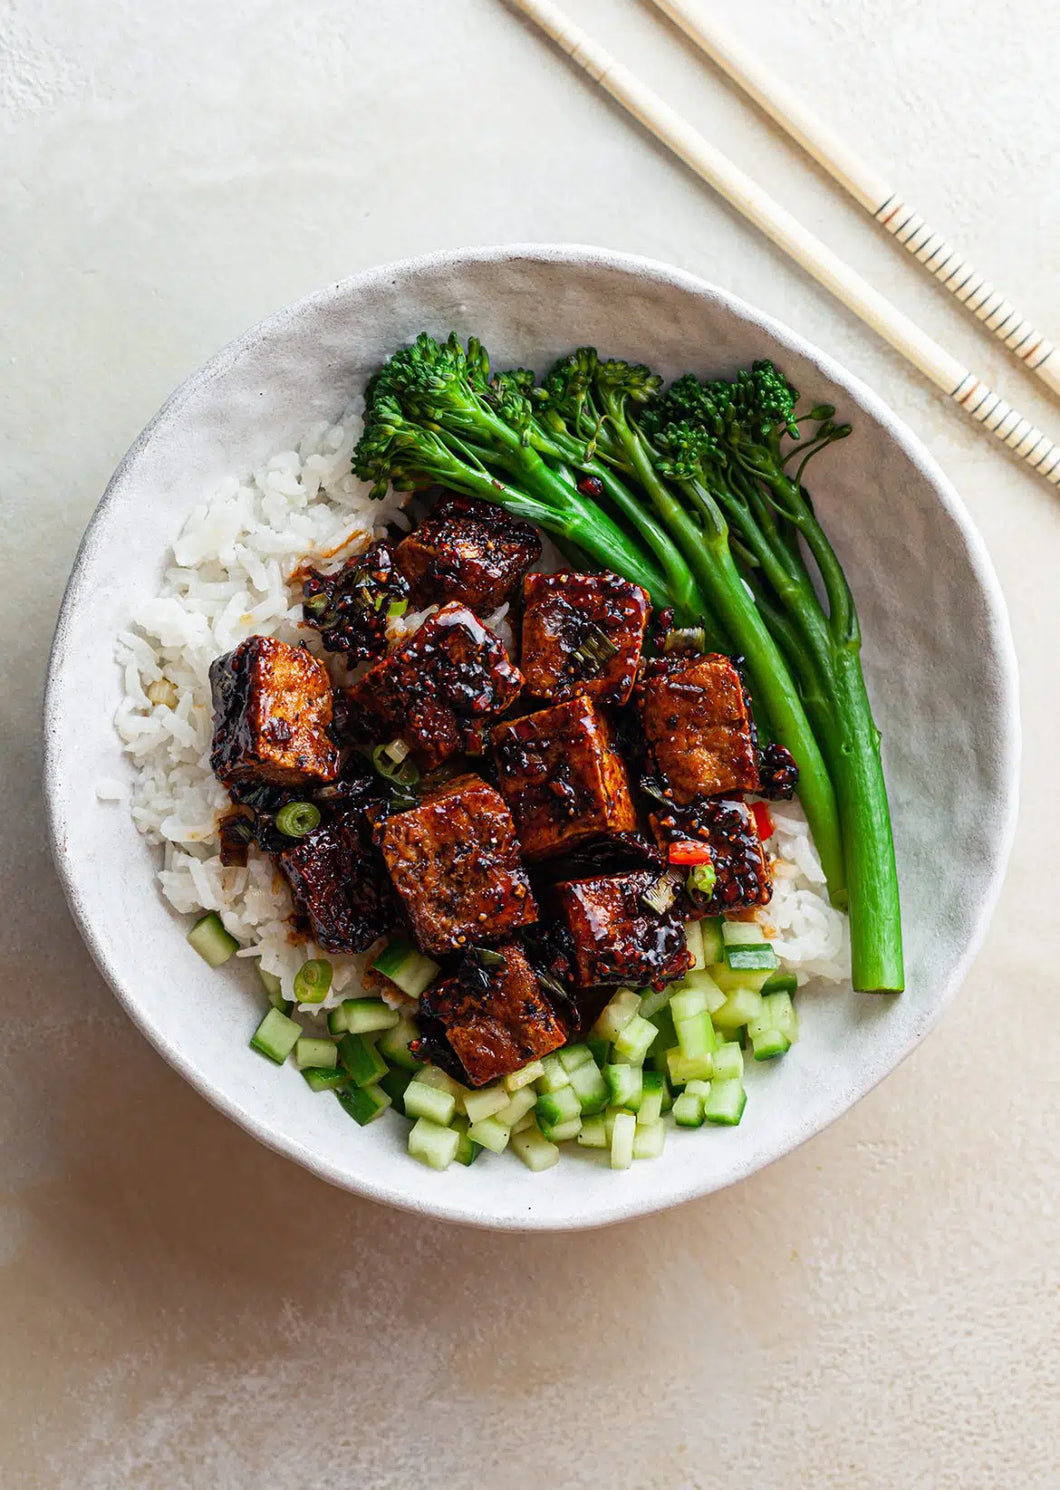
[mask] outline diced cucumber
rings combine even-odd
[[[614,1053],[636,1064],[641,1063],[658,1035],[657,1026],[635,1014],[624,1026],[614,1040]]]
[[[687,1128],[699,1128],[704,1124],[703,1105],[703,1099],[697,1095],[689,1092],[686,1088],[673,1102],[673,1118],[676,1125]]]
[[[711,975],[723,998],[735,991],[745,989],[759,991],[772,975],[769,970],[738,970],[730,969],[727,964],[719,964],[710,969]]]
[[[591,1053],[586,1043],[576,1043],[564,1047],[556,1053],[560,1063],[569,1076],[582,1065],[593,1060]]]
[[[472,1123],[491,1117],[506,1106],[510,1100],[510,1094],[498,1083],[480,1089],[468,1092],[463,1100],[464,1112]]]
[[[385,1004],[382,1000],[363,998],[343,1000],[342,1007],[345,1024],[345,1031],[357,1034],[364,1034],[388,1029],[398,1026],[401,1017],[398,1011]]]
[[[497,1120],[495,1116],[488,1116],[472,1123],[468,1131],[470,1137],[475,1142],[495,1153],[501,1153],[508,1145],[511,1135],[511,1129]]]
[[[330,1034],[337,1036],[347,1032],[346,1014],[343,1005],[339,1004],[327,1011],[327,1023]]]
[[[790,994],[784,990],[763,995],[763,1014],[770,1024],[786,1036],[790,1043],[794,1043],[798,1038],[798,1025],[796,1013]]]
[[[542,1094],[537,1101],[535,1108],[540,1125],[556,1126],[581,1116],[581,1104],[573,1085],[569,1085],[554,1092]]]
[[[712,1016],[715,1027],[719,1029],[730,1030],[746,1024],[751,1020],[760,1017],[762,1009],[762,996],[753,989],[744,988],[736,990],[728,996],[724,1005]]]
[[[798,985],[798,979],[794,973],[784,972],[774,972],[768,977],[761,990],[764,995],[782,992],[791,994],[797,991]]]
[[[641,1103],[636,1118],[638,1127],[651,1124],[661,1119],[663,1097],[666,1089],[666,1077],[661,1073],[653,1071],[644,1072]]]
[[[296,1064],[299,1070],[315,1067],[320,1068],[334,1068],[337,1064],[338,1056],[336,1046],[331,1040],[301,1036],[296,1042],[294,1050]]]
[[[685,1091],[704,1100],[708,1095],[710,1090],[711,1082],[707,1080],[699,1079],[693,1079],[686,1084]]]
[[[379,1086],[390,1098],[396,1112],[405,1117],[404,1098],[405,1092],[414,1074],[407,1070],[395,1067],[389,1069],[379,1082]]]
[[[469,1167],[482,1151],[482,1146],[470,1137],[468,1120],[459,1116],[453,1120],[453,1128],[460,1135],[455,1155],[455,1162]]]
[[[602,1068],[608,1062],[610,1047],[610,1042],[607,1038],[590,1036],[586,1043],[597,1065]]]
[[[636,1133],[636,1118],[632,1113],[618,1112],[614,1117],[610,1142],[610,1165],[612,1169],[626,1169],[631,1167]]]
[[[642,1068],[623,1064],[609,1064],[604,1067],[603,1077],[608,1090],[611,1105],[635,1112],[639,1109],[642,1097],[644,1072]]]
[[[419,1033],[414,1022],[406,1016],[399,1016],[397,1022],[383,1032],[378,1043],[379,1050],[391,1064],[412,1071],[420,1069],[423,1063],[408,1049],[411,1041],[417,1038]]]
[[[703,918],[698,922],[703,942],[705,963],[708,967],[722,961],[724,957],[724,944],[722,932],[722,921],[720,917]]]
[[[263,969],[259,959],[258,966],[258,973],[259,979],[272,1007],[285,1014],[291,1014],[294,1002],[283,997],[282,986],[282,981],[279,976]]]
[[[766,1027],[751,1035],[753,1055],[756,1061],[764,1061],[785,1054],[790,1048],[790,1041],[782,1031],[773,1027]]]
[[[663,1114],[669,1113],[673,1105],[673,1095],[668,1076],[668,1072],[664,1072],[658,1073],[663,1076],[663,1084],[661,1104],[661,1110]]]
[[[377,1085],[356,1088],[352,1083],[336,1091],[336,1096],[346,1112],[360,1125],[364,1126],[381,1116],[391,1104],[390,1096]]]
[[[569,1141],[578,1137],[582,1127],[582,1121],[580,1116],[562,1123],[554,1125],[542,1122],[539,1117],[538,1124],[543,1136],[549,1141],[557,1144]]]
[[[688,1059],[695,1059],[712,1054],[716,1042],[714,1029],[709,1014],[704,1010],[687,1018],[675,1018],[675,1028],[679,1047],[683,1056]]]
[[[453,1096],[459,1107],[468,1090],[439,1067],[427,1064],[416,1075],[416,1079],[426,1085],[447,1093]]]
[[[593,1035],[613,1042],[639,1011],[641,999],[634,989],[623,987],[618,990],[600,1014],[592,1030]]]
[[[586,1062],[571,1073],[571,1088],[579,1098],[581,1115],[590,1115],[601,1112],[609,1103],[609,1089],[595,1061],[590,1058]]]
[[[640,1017],[644,1019],[651,1019],[669,1003],[674,989],[681,985],[675,984],[670,984],[659,990],[648,988],[641,991],[641,1005],[638,1012]]]
[[[518,1090],[540,1079],[546,1073],[542,1061],[536,1060],[518,1070],[504,1077],[504,1086],[509,1094],[513,1094]]]
[[[612,1105],[604,1112],[605,1130],[608,1146],[610,1146],[613,1133],[614,1122],[617,1116],[626,1110]],[[629,1114],[635,1118],[636,1114]]]
[[[742,1048],[734,1041],[725,1041],[717,1044],[712,1054],[713,1074],[714,1079],[742,1079],[744,1067]]]
[[[216,968],[224,964],[238,949],[240,944],[225,928],[217,912],[209,912],[197,920],[187,935],[187,941],[209,966]]]
[[[388,1070],[387,1064],[374,1042],[359,1034],[347,1033],[340,1037],[337,1048],[338,1060],[349,1073],[355,1086],[363,1087],[377,1082]]]
[[[397,938],[390,942],[371,964],[371,969],[386,977],[411,998],[418,998],[440,973],[440,966],[422,954],[407,939]]]
[[[739,945],[726,948],[726,961],[730,969],[735,971],[775,969],[778,965],[778,958],[771,945],[765,943],[760,946],[756,945]]]
[[[708,1053],[694,1057],[685,1057],[678,1045],[667,1052],[667,1065],[670,1082],[676,1087],[683,1087],[691,1080],[709,1080],[713,1074],[712,1055]]]
[[[681,986],[673,995],[670,1002],[670,1012],[676,1026],[677,1022],[691,1017],[706,1010],[707,1006],[705,993],[700,989]]]
[[[708,1013],[711,1013],[724,1002],[725,994],[717,984],[712,970],[693,970],[687,974],[680,985],[680,992],[694,992],[700,996]]]
[[[711,1081],[710,1091],[704,1101],[704,1117],[706,1121],[714,1124],[735,1126],[740,1122],[746,1102],[746,1094],[741,1080],[731,1079]]]
[[[570,1076],[556,1054],[545,1056],[542,1062],[542,1074],[537,1082],[538,1090],[543,1093],[555,1092],[570,1084]]]
[[[685,926],[686,949],[693,954],[693,969],[704,969],[707,965],[702,926],[701,921],[688,921]]]
[[[456,1157],[461,1135],[457,1130],[439,1124],[421,1115],[409,1130],[408,1153],[428,1166],[437,1170],[446,1170]]]
[[[658,1035],[649,1052],[645,1064],[653,1069],[667,1071],[666,1052],[676,1043],[676,1033],[671,1010],[668,1005],[652,1020],[658,1031]]]
[[[538,1099],[538,1094],[533,1086],[525,1086],[512,1094],[508,1104],[494,1115],[497,1121],[508,1127],[514,1127],[525,1114],[534,1110]]]
[[[350,1079],[348,1073],[343,1069],[336,1067],[326,1068],[312,1067],[302,1069],[302,1074],[311,1090],[317,1092],[335,1090],[346,1085]]]
[[[663,1151],[665,1142],[666,1126],[661,1118],[652,1123],[642,1125],[638,1122],[633,1139],[633,1158],[638,1159],[647,1159],[658,1157]]]
[[[550,1168],[559,1161],[560,1149],[554,1144],[545,1139],[534,1126],[512,1136],[511,1146],[528,1168],[535,1173]]]
[[[451,1092],[444,1091],[423,1081],[422,1073],[413,1078],[405,1089],[404,1104],[406,1115],[413,1118],[424,1118],[440,1126],[447,1126],[455,1114],[456,1108],[456,1099]]]
[[[766,944],[767,939],[761,926],[755,921],[724,921],[721,926],[722,941],[726,950],[732,947]]]
[[[537,1127],[536,1114],[532,1110],[525,1113],[512,1124],[509,1131],[513,1134],[519,1133],[532,1126]]]
[[[302,1036],[302,1028],[300,1024],[274,1008],[269,1008],[250,1040],[251,1047],[280,1065],[284,1062]]]
[[[577,1141],[580,1146],[603,1149],[608,1148],[605,1119],[603,1114],[583,1118],[581,1130],[577,1136]]]

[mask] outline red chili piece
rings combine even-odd
[[[749,804],[750,810],[754,818],[759,836],[763,841],[771,837],[775,831],[775,824],[766,804],[762,801]]]

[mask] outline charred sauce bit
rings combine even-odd
[[[387,623],[393,606],[404,607],[409,595],[409,584],[396,564],[390,543],[382,540],[373,543],[362,555],[352,558],[336,573],[329,575],[313,569],[306,570],[303,582],[303,614],[305,623],[320,632],[324,648],[329,651],[344,653],[350,664],[384,654],[387,644]]]
[[[761,752],[759,759],[760,794],[772,800],[791,800],[798,785],[799,769],[790,751],[776,742],[769,742]]]

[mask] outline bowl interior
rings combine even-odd
[[[1002,602],[986,556],[958,500],[915,439],[866,388],[792,333],[704,283],[664,266],[597,250],[526,248],[439,255],[358,276],[281,312],[222,353],[176,392],[122,462],[85,536],[56,634],[46,707],[47,777],[55,852],[70,902],[97,963],[148,1038],[200,1091],[260,1139],[339,1184],[402,1207],[482,1225],[544,1228],[591,1225],[642,1213],[724,1186],[777,1157],[837,1117],[895,1066],[933,1024],[972,955],[995,897],[1011,837],[1018,747],[1014,665]],[[836,991],[807,995],[801,1002],[802,1039],[786,1060],[750,1072],[748,1109],[739,1129],[669,1134],[663,1157],[614,1175],[584,1151],[537,1177],[506,1156],[436,1175],[406,1158],[403,1123],[389,1120],[358,1130],[334,1101],[311,1094],[292,1069],[278,1071],[247,1048],[261,1004],[252,967],[210,971],[185,943],[186,922],[166,907],[153,876],[154,857],[123,807],[96,800],[96,780],[128,774],[111,721],[121,692],[112,643],[136,606],[157,591],[168,548],[188,512],[223,476],[248,470],[318,419],[334,416],[390,351],[422,330],[479,334],[499,364],[542,367],[560,352],[585,341],[670,374],[727,372],[760,356],[773,356],[803,392],[851,417],[855,434],[819,460],[812,475],[815,501],[853,584],[865,637],[864,653],[893,805],[907,940],[908,990],[897,1000]]]

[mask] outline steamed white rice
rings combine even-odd
[[[208,670],[212,661],[251,634],[272,634],[291,642],[308,642],[339,676],[343,665],[319,651],[315,633],[300,629],[300,594],[287,580],[303,560],[334,568],[383,532],[388,522],[408,527],[398,494],[376,503],[350,472],[350,455],[360,431],[363,400],[357,399],[335,424],[319,423],[308,430],[296,448],[279,452],[245,480],[230,479],[194,509],[175,543],[159,595],[139,608],[130,630],[120,634],[116,654],[125,686],[115,723],[135,770],[130,807],[138,829],[161,849],[160,886],[167,900],[183,915],[215,910],[242,946],[239,956],[260,958],[262,969],[280,977],[286,997],[293,996],[293,976],[304,959],[322,954],[311,942],[292,940],[289,918],[292,907],[286,886],[269,861],[253,851],[246,868],[221,866],[216,821],[230,804],[209,766],[212,719]],[[769,846],[776,856],[774,898],[760,915],[784,964],[804,981],[812,977],[841,981],[850,975],[847,919],[828,904],[821,868],[798,803],[769,804],[778,829]],[[335,970],[328,1005],[357,990],[365,957],[327,955]],[[121,782],[102,781],[96,787],[101,800],[123,801],[126,792]],[[412,632],[430,611],[393,622],[395,634]],[[505,636],[504,606],[490,621]]]

